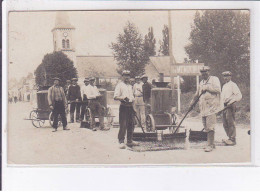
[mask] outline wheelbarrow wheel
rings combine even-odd
[[[54,117],[53,119],[53,114],[54,113],[50,112],[49,117],[49,123],[51,127],[53,127]],[[62,122],[60,114],[58,117],[58,127],[62,125]]]
[[[113,123],[112,110],[109,106],[107,109],[107,115],[106,113],[107,118],[108,126],[112,126]]]
[[[93,126],[92,122],[93,120],[93,116],[91,112],[90,108],[87,108],[85,113],[85,117],[86,121],[91,125],[89,126]]]
[[[43,126],[45,122],[45,120],[43,120],[39,119],[38,114],[38,112],[34,110],[32,112],[31,110],[30,116],[31,122],[32,120],[32,125],[37,128],[39,128]]]
[[[155,132],[155,125],[154,116],[153,118],[152,114],[148,114],[146,117],[146,130],[149,132]]]

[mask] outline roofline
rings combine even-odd
[[[110,56],[100,55],[79,55],[75,57],[113,57],[114,59],[114,56]]]

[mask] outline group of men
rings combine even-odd
[[[71,80],[67,80],[64,90],[60,85],[60,78],[54,78],[54,85],[48,89],[48,99],[49,105],[53,113],[53,119],[54,117],[53,125],[54,131],[52,132],[57,132],[58,122],[58,116],[60,114],[63,125],[63,130],[69,130],[67,127],[66,109],[68,109],[68,104],[70,104],[70,122],[74,124],[75,113],[76,111],[76,123],[84,120],[87,105],[90,109],[92,114],[91,126],[90,126],[93,131],[97,131],[95,120],[95,116],[98,115],[100,124],[99,127],[100,130],[110,130],[104,126],[104,107],[100,104],[99,99],[101,95],[98,89],[94,84],[96,78],[93,77],[89,78],[85,78],[84,82],[85,84],[82,88],[77,84],[78,80],[76,77]]]
[[[199,85],[198,89],[192,101],[191,102],[191,106],[195,106],[195,102],[199,97],[199,102],[200,112],[202,117],[202,121],[204,128],[207,133],[207,147],[205,147],[205,152],[211,152],[215,147],[214,141],[215,133],[216,117],[218,112],[223,112],[223,126],[229,139],[223,141],[226,145],[231,146],[236,145],[236,132],[235,121],[236,103],[242,99],[242,95],[236,83],[231,80],[232,74],[229,70],[222,73],[225,84],[223,86],[221,91],[221,86],[219,78],[215,76],[210,76],[210,67],[204,66],[200,71],[202,76],[202,80]]]
[[[222,88],[218,77],[210,75],[210,67],[204,66],[200,71],[202,76],[202,80],[199,85],[198,89],[191,102],[191,106],[195,106],[195,102],[199,97],[199,104],[202,121],[204,128],[207,133],[207,146],[205,149],[206,152],[211,152],[215,147],[214,141],[216,120],[217,113],[223,111],[223,126],[229,139],[222,141],[227,145],[231,146],[236,144],[236,132],[235,121],[236,103],[242,99],[242,95],[237,85],[232,80],[231,82],[232,72],[228,71],[222,73],[225,83]],[[145,126],[145,115],[149,114],[150,110],[152,84],[148,82],[148,78],[146,75],[134,77],[136,79],[131,81],[130,72],[126,70],[122,72],[122,80],[116,86],[114,94],[114,100],[120,101],[119,114],[119,124],[120,126],[118,135],[119,147],[120,149],[124,149],[128,146],[136,146],[139,144],[132,140],[135,123],[135,116],[139,118],[137,124]],[[98,89],[94,84],[96,78],[87,78],[84,80],[85,86],[81,88],[77,84],[77,78],[73,78],[71,83],[68,81],[64,92],[63,88],[59,86],[59,78],[54,78],[54,85],[48,90],[48,99],[50,107],[53,111],[54,119],[53,129],[57,132],[58,114],[61,115],[64,130],[68,130],[65,110],[68,106],[67,99],[70,104],[70,119],[73,124],[74,120],[74,113],[76,109],[76,122],[83,121],[87,105],[95,114],[96,112],[99,116],[101,130],[107,130],[104,126],[104,117],[103,108],[98,99],[101,95]],[[95,117],[93,117],[93,126],[90,127],[95,130]],[[125,136],[127,136],[127,142],[125,145]],[[80,106],[81,108],[81,116],[80,113]]]

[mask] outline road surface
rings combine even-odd
[[[8,164],[27,164],[31,165],[48,164],[82,164],[80,165],[91,164],[95,165],[98,164],[192,164],[215,163],[250,163],[250,137],[247,133],[251,126],[237,126],[237,145],[232,147],[222,146],[217,146],[213,152],[205,153],[202,148],[190,148],[178,150],[135,152],[128,149],[122,150],[118,148],[117,135],[119,128],[113,128],[108,131],[98,131],[94,132],[90,130],[79,127],[79,123],[69,124],[70,131],[63,131],[61,126],[56,133],[53,133],[47,120],[44,128],[36,128],[32,126],[31,121],[23,119],[29,117],[29,114],[33,107],[29,102],[17,102],[19,103],[9,105],[8,138]],[[188,129],[201,130],[202,126],[200,119],[188,118],[183,123]],[[224,130],[221,123],[218,123],[216,130],[216,141],[220,141],[224,138],[226,138]],[[116,116],[115,120],[118,120],[118,108],[114,106],[113,111]]]

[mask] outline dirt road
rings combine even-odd
[[[52,133],[52,131],[47,120],[44,128],[37,128],[33,127],[30,121],[23,119],[29,116],[32,107],[31,103],[21,102],[18,103],[9,105],[8,149],[8,163],[11,164],[96,164],[180,164],[223,163],[250,162],[250,137],[247,133],[249,126],[237,126],[237,145],[233,147],[219,146],[211,153],[206,153],[200,148],[190,148],[183,150],[153,151],[145,152],[134,152],[130,150],[119,150],[117,139],[118,128],[114,128],[109,131],[98,131],[94,132],[87,129],[79,128],[79,123],[69,124],[70,131],[64,131],[60,127],[56,133]],[[188,129],[198,130],[203,127],[199,119],[187,119],[184,123]],[[216,131],[216,141],[220,141],[224,138],[226,138],[224,130],[221,123],[218,123]],[[118,115],[116,106],[113,114]]]

